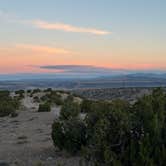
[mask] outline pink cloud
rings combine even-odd
[[[45,21],[39,20],[34,20],[36,21],[31,21],[31,25],[32,23],[35,27],[43,29],[52,30],[60,30],[68,32],[72,32],[85,33],[89,33],[97,35],[106,35],[111,33],[111,32],[103,30],[93,28],[89,28],[79,27],[67,24],[61,23],[49,23]]]
[[[65,49],[52,47],[39,45],[25,44],[16,44],[17,49],[18,48],[30,50],[37,52],[39,52],[49,54],[68,54],[73,52],[70,51]]]
[[[6,21],[10,22],[14,22],[22,24],[30,24],[36,27],[41,29],[52,30],[59,30],[67,32],[71,32],[84,33],[88,33],[96,35],[107,35],[112,33],[109,31],[96,28],[81,27],[68,24],[63,23],[59,23],[55,22],[53,23],[47,22],[43,20],[27,20],[21,19],[14,15],[9,13],[6,13],[0,10],[0,19],[6,20]]]

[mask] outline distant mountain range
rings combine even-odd
[[[0,74],[0,81],[12,81],[17,80],[17,81],[21,80],[25,80],[48,79],[101,79],[105,78],[104,79],[127,78],[154,78],[165,79],[166,77],[166,72],[157,72],[157,71],[153,73],[151,72],[142,72],[126,71],[122,71],[118,70],[120,71],[104,72],[84,72],[86,73],[73,72],[65,73],[67,72],[59,73],[30,73],[12,74]]]
[[[48,71],[48,73],[31,73],[11,74],[1,74],[0,77],[0,81],[9,81],[18,80],[16,81],[23,80],[30,80],[43,79],[41,80],[48,79],[98,79],[103,78],[107,79],[112,78],[132,78],[137,78],[137,77],[141,78],[145,77],[146,79],[149,78],[157,78],[161,79],[166,78],[166,71],[155,71],[149,70],[151,71],[137,70],[132,70],[118,69],[114,69],[102,67],[98,67],[89,65],[52,65],[54,66],[49,65],[47,66],[37,66],[36,68],[42,69]]]
[[[146,73],[136,72],[138,73],[134,73],[124,74],[118,73],[117,75],[113,74],[99,75],[91,75],[85,74],[87,75],[69,74],[26,74],[4,75],[0,75],[0,89],[8,89],[12,90],[19,89],[40,88],[45,88],[49,87],[61,89],[69,89],[90,88],[117,88],[124,87],[122,88],[129,87],[156,87],[161,86],[166,87],[166,73]]]

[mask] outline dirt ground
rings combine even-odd
[[[12,166],[62,166],[60,165],[67,166],[78,166],[80,158],[78,157],[72,157],[64,152],[57,151],[59,150],[54,147],[51,137],[51,126],[55,118],[59,115],[60,107],[53,107],[51,112],[42,112],[38,113],[37,111],[38,105],[33,102],[32,98],[25,96],[22,102],[23,106],[23,110],[19,112],[19,116],[14,118],[6,117],[0,118],[0,161],[4,161],[8,163]]]

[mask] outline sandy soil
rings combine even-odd
[[[55,118],[59,115],[60,107],[52,107],[52,112],[45,112],[39,113],[37,112],[38,104],[34,103],[32,98],[31,98],[26,95],[22,102],[24,109],[23,111],[20,111],[19,116],[14,118],[8,117],[0,118],[0,160],[6,161],[12,166],[43,166],[41,165],[48,166],[55,166],[60,164],[68,166],[78,166],[79,161],[79,157],[71,157],[63,152],[59,152],[54,146],[52,142],[51,135],[51,126]]]

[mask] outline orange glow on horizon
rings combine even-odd
[[[138,63],[136,57],[132,58],[133,62],[129,58],[122,57],[120,63],[119,60],[120,58],[106,56],[104,56],[109,58],[104,58],[98,55],[84,56],[85,53],[76,53],[73,51],[68,50],[63,48],[57,48],[45,46],[33,45],[17,44],[19,45],[15,45],[15,47],[11,46],[11,47],[0,48],[1,55],[0,68],[0,73],[55,73],[60,71],[46,69],[42,69],[38,66],[53,65],[90,65],[98,67],[102,67],[114,69],[137,70],[166,70],[166,68],[164,62],[159,64],[153,62],[149,63],[145,63],[141,61],[139,62]]]

